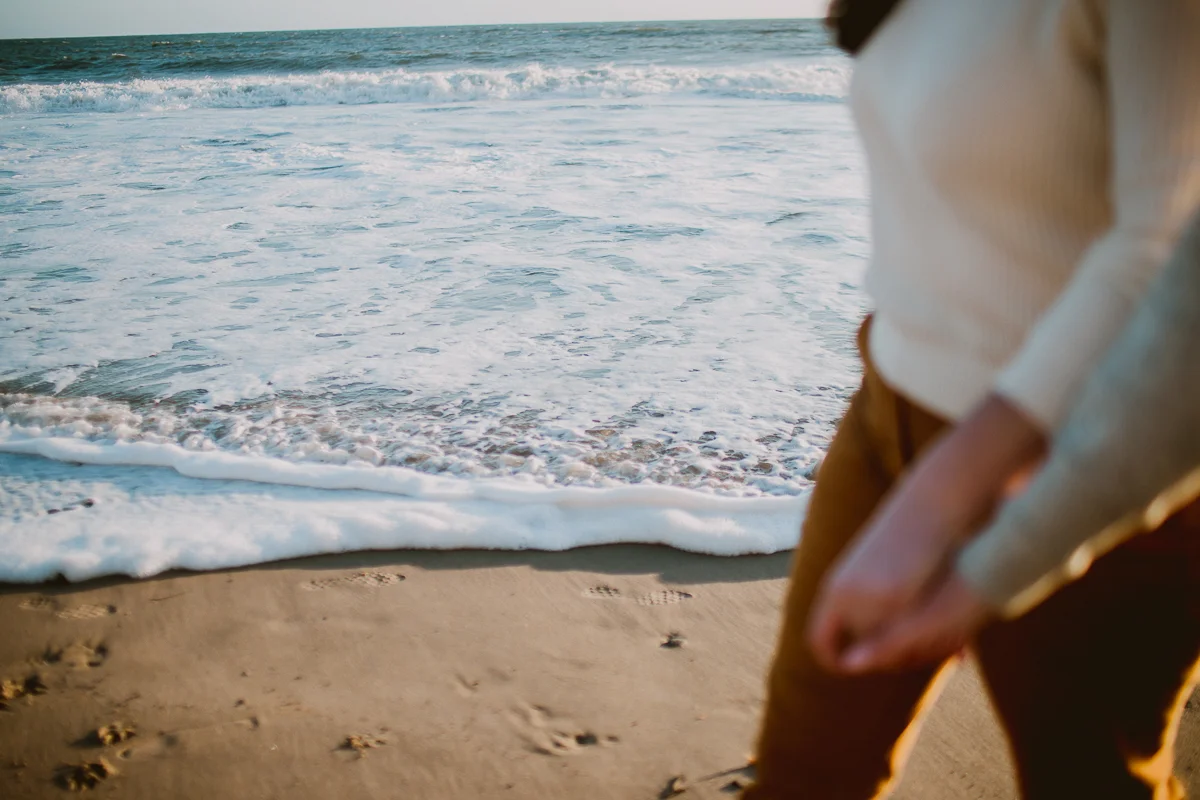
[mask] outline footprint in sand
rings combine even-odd
[[[479,690],[481,681],[471,679],[460,673],[456,673],[454,683],[455,687],[459,694],[465,697],[469,697],[475,695]]]
[[[349,588],[354,587],[375,589],[398,584],[407,579],[403,574],[380,572],[361,572],[351,575],[313,580],[302,584],[302,588],[307,591],[322,590],[332,588]]]
[[[13,702],[22,698],[46,694],[48,688],[40,675],[34,674],[21,679],[8,679],[0,680],[0,711],[9,710]]]
[[[559,756],[576,754],[586,749],[604,744],[614,744],[619,741],[618,737],[611,736],[602,737],[590,730],[578,726],[566,719],[558,717],[545,707],[525,705],[514,710],[511,717],[522,736],[533,751],[545,755]]]
[[[513,681],[512,675],[494,667],[490,667],[485,670],[485,675],[469,675],[463,672],[454,672],[452,685],[461,696],[469,698],[474,696],[483,690],[506,686]]]
[[[104,605],[88,604],[71,607],[64,607],[54,598],[39,596],[26,599],[18,605],[22,610],[54,614],[57,618],[67,620],[85,620],[98,619],[113,615],[119,609],[114,605]]]
[[[18,606],[23,610],[32,611],[55,612],[58,610],[59,606],[57,602],[51,598],[38,596],[23,600]]]
[[[625,599],[619,589],[606,585],[599,585],[601,586],[591,587],[584,591],[585,596],[595,599],[614,599],[621,600]]]
[[[586,589],[584,595],[592,599],[609,600],[627,600],[645,606],[674,605],[694,597],[691,593],[669,589],[649,593],[634,597],[629,597],[623,594],[619,589],[606,585],[601,585]]]
[[[56,778],[57,782],[62,788],[76,792],[81,792],[97,788],[100,783],[118,774],[117,770],[104,757],[93,760],[71,765],[62,765],[58,770]]]
[[[185,752],[191,747],[207,751],[214,747],[229,747],[245,742],[246,736],[257,736],[264,723],[264,719],[256,715],[245,718],[227,720],[188,728],[179,728],[143,736],[134,731],[132,736],[121,742],[117,742],[106,752],[114,752],[118,759],[128,762],[155,760]]]
[[[61,619],[70,620],[84,620],[97,619],[113,615],[117,612],[117,607],[113,605],[83,605],[75,607],[62,609],[56,612],[56,616]]]
[[[181,746],[181,739],[178,733],[159,732],[158,734],[146,737],[138,737],[132,741],[128,739],[120,742],[116,742],[110,747],[109,752],[114,752],[119,760],[128,762],[158,759],[169,755]]]
[[[640,605],[652,606],[653,605],[673,605],[694,598],[692,594],[686,592],[668,589],[642,595],[635,600]]]
[[[47,664],[65,666],[72,669],[90,669],[99,667],[105,662],[109,655],[109,648],[103,643],[75,642],[61,648],[51,648],[46,651],[42,660]]]
[[[133,738],[137,735],[136,727],[117,721],[93,730],[83,739],[84,743],[93,746],[106,747],[126,742]]]
[[[117,721],[90,731],[84,736],[75,742],[74,746],[84,748],[107,748],[126,743],[137,736],[136,727]],[[127,758],[133,750],[126,748],[116,754],[121,758]]]

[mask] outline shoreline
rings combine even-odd
[[[564,551],[580,547],[621,543],[669,545],[687,551],[729,556],[783,552],[794,548],[809,495],[733,497],[677,487],[636,484],[612,487],[546,487],[502,479],[477,480],[424,474],[407,468],[325,466],[222,453],[195,453],[148,443],[100,446],[76,441],[74,445],[119,463],[82,465],[33,455],[4,453],[7,444],[0,435],[0,496],[13,521],[6,538],[8,558],[0,562],[0,582],[35,584],[59,575],[76,582],[109,575],[148,577],[176,568],[203,570],[237,568],[323,554],[373,550],[429,549],[444,550],[474,549]],[[195,478],[165,466],[130,465],[124,454],[128,452],[181,455],[210,474]],[[267,466],[293,482],[271,482],[254,470]]]

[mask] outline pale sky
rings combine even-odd
[[[497,0],[0,0],[0,38],[192,33],[230,31],[548,22],[821,17],[828,0],[508,0],[502,3]]]

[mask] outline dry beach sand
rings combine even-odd
[[[166,798],[571,798],[649,800],[660,797],[677,776],[682,798],[732,798],[743,775],[763,695],[762,679],[773,643],[789,556],[714,558],[647,546],[615,546],[566,552],[379,552],[320,557],[232,571],[70,584],[0,587],[0,678],[7,679],[0,717],[0,798],[53,798],[85,785],[99,798]],[[905,799],[1015,798],[1003,743],[970,668],[953,678],[926,725],[898,797]],[[1200,764],[1200,718],[1188,712],[1180,741],[1179,772],[1198,791],[1193,769]]]

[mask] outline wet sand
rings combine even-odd
[[[8,709],[0,712],[0,798],[53,798],[88,784],[97,796],[120,798],[392,798],[658,798],[675,778],[684,798],[733,798],[747,762],[763,697],[763,676],[774,641],[788,556],[713,558],[648,546],[617,546],[553,553],[403,551],[326,556],[226,572],[176,573],[152,579],[0,587],[0,672]],[[898,795],[901,800],[1014,799],[1006,750],[973,671],[967,667],[952,680],[927,722]],[[1187,713],[1180,738],[1178,772],[1199,793],[1200,717]]]

